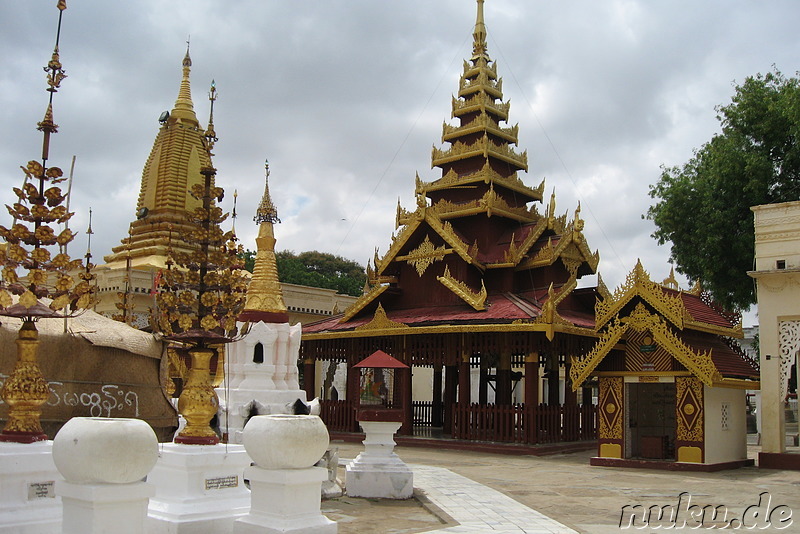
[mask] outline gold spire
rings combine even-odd
[[[239,320],[244,321],[274,323],[284,323],[288,322],[287,310],[283,300],[281,287],[279,282],[274,248],[276,241],[274,235],[273,223],[279,222],[276,209],[270,197],[268,184],[269,174],[269,164],[265,161],[265,191],[254,218],[259,227],[259,233],[256,239],[257,250],[253,275],[247,291],[247,295],[244,310],[239,316]]]
[[[192,62],[189,53],[189,48],[187,43],[187,50],[184,58],[182,62],[183,69],[182,80],[180,86],[178,95],[172,112],[172,116],[178,118],[191,120],[197,123],[197,118],[194,111],[191,95],[190,80],[190,73]]]
[[[187,215],[200,206],[200,202],[187,193],[194,185],[203,183],[202,168],[214,168],[209,150],[217,139],[214,130],[212,113],[209,131],[203,131],[199,124],[192,103],[189,78],[192,63],[188,49],[182,63],[182,79],[177,100],[172,111],[163,113],[159,121],[161,125],[142,173],[141,187],[136,210],[136,219],[130,224],[130,236],[122,240],[121,245],[113,248],[112,253],[104,258],[107,263],[125,261],[129,253],[134,259],[150,256],[166,256],[170,238],[169,225],[173,225],[178,236],[191,230],[187,225]],[[188,251],[192,248],[179,239],[173,239],[172,247],[178,250]],[[213,85],[209,96],[212,107],[217,96],[216,89]]]
[[[484,4],[484,0],[477,0],[477,11],[476,22],[473,34],[474,39],[473,44],[473,60],[478,58],[480,56],[485,56],[487,49],[486,37],[487,33],[484,21],[484,14],[483,10]]]

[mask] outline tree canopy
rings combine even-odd
[[[355,262],[333,254],[314,251],[303,252],[296,254],[291,251],[285,250],[276,253],[276,263],[280,282],[291,283],[322,288],[333,289],[340,293],[355,296],[361,296],[366,278],[364,267]],[[247,249],[242,255],[245,262],[245,268],[253,272],[256,252]]]
[[[758,74],[737,85],[730,104],[715,108],[723,130],[694,152],[693,157],[682,166],[663,167],[659,181],[650,187],[650,196],[658,201],[647,211],[647,218],[654,221],[657,229],[653,234],[660,244],[671,242],[671,258],[679,271],[693,281],[699,280],[719,303],[729,308],[744,309],[755,303],[754,282],[746,273],[754,267],[754,219],[750,207],[755,205],[798,200],[800,196],[800,79],[784,77],[777,69],[765,75]]]

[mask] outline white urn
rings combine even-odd
[[[299,469],[311,467],[322,458],[328,447],[330,440],[326,426],[318,416],[275,414],[254,416],[245,425],[242,442],[251,459],[262,469]]]
[[[158,441],[153,429],[144,421],[137,419],[113,418],[74,417],[63,426],[54,438],[52,452],[55,465],[67,482],[78,484],[125,484],[138,481],[145,477],[156,464],[158,457]]]

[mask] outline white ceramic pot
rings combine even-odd
[[[329,436],[326,426],[318,416],[308,415],[289,415],[278,414],[255,416],[250,419],[243,430],[243,445],[254,462],[260,467],[266,469],[295,469],[311,467],[322,458],[329,445]]]
[[[52,452],[55,465],[64,478],[69,482],[79,484],[109,483],[120,484],[135,482],[146,476],[154,466],[158,458],[158,441],[152,428],[144,421],[138,419],[118,418],[98,418],[74,417],[65,424],[54,438]]]

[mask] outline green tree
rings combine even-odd
[[[800,79],[786,77],[775,70],[765,75],[758,74],[737,85],[730,104],[716,108],[722,131],[701,147],[687,163],[679,167],[663,167],[659,181],[650,187],[650,196],[658,201],[649,208],[646,217],[654,222],[657,228],[653,235],[661,245],[671,241],[671,257],[679,271],[692,280],[699,280],[719,303],[728,308],[745,309],[755,302],[753,283],[746,273],[754,267],[754,224],[750,206],[797,200],[800,196]]]
[[[285,250],[276,253],[276,261],[279,279],[283,282],[322,288],[333,289],[340,293],[355,296],[361,295],[366,278],[364,267],[353,261],[332,254],[315,251],[309,251],[296,254],[291,251]],[[245,268],[252,272],[254,267],[255,251],[246,250],[240,255],[245,261]]]

